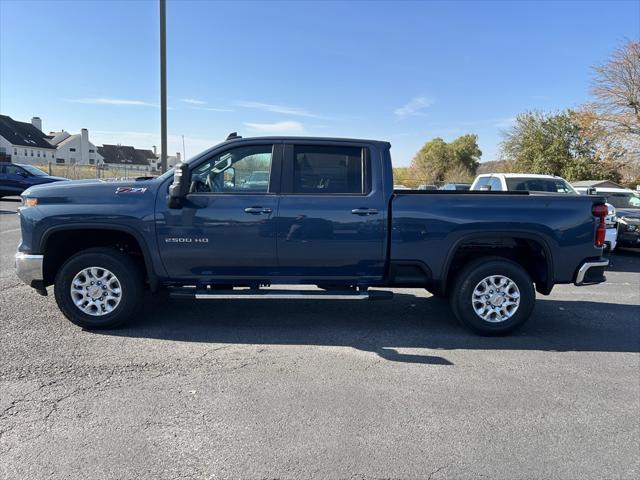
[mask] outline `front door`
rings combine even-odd
[[[278,162],[273,144],[239,146],[214,155],[195,165],[191,173],[191,192],[187,197],[181,209],[168,209],[164,195],[158,195],[157,214],[157,237],[162,261],[169,275],[178,278],[195,278],[202,282],[214,280],[230,280],[261,276],[269,277],[277,271],[275,227],[274,219],[277,211],[277,196],[274,192],[279,178],[278,169],[274,167]],[[280,145],[275,145],[275,151],[280,152]]]
[[[277,250],[281,275],[341,282],[351,279],[366,283],[373,283],[383,277],[387,226],[386,212],[387,208],[379,179],[372,179],[371,159],[367,146],[344,144],[322,144],[316,145],[294,144],[286,146],[283,164],[283,177],[278,218]]]

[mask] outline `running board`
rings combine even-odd
[[[283,290],[268,289],[262,290],[251,289],[239,290],[197,290],[193,288],[174,288],[170,293],[171,298],[195,299],[199,300],[232,299],[274,299],[281,300],[285,299],[289,300],[300,299],[325,300],[384,300],[393,298],[393,292],[387,291],[347,291]]]

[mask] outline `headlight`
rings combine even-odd
[[[33,197],[25,197],[24,199],[23,197],[23,201],[22,205],[27,208],[34,207],[38,205],[38,199]]]
[[[627,224],[625,227],[625,230],[631,232],[635,231],[637,227],[636,226],[636,225]]]

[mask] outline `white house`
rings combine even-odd
[[[50,144],[47,137],[42,131],[42,123],[40,117],[33,117],[30,123],[15,121],[11,117],[4,115],[0,115],[0,161],[10,161],[14,163],[37,164],[44,164],[50,162],[54,162],[56,150],[54,146]]]
[[[103,163],[103,159],[102,154],[98,153],[97,148],[93,143],[89,141],[87,128],[83,128],[79,134],[70,134],[63,130],[59,132],[50,132],[50,138],[49,142],[56,147],[56,151],[55,164],[61,164],[94,165]]]
[[[173,168],[176,164],[181,162],[181,153],[176,151],[176,155],[168,155],[167,158],[167,169]],[[154,167],[157,171],[161,170],[161,159],[156,155],[157,159],[155,163]],[[155,146],[154,148],[154,154],[155,152]]]

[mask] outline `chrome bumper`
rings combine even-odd
[[[35,288],[37,284],[43,282],[43,255],[35,255],[18,252],[15,256],[15,261],[16,273],[19,278],[28,285]]]
[[[576,278],[574,284],[578,286],[585,284],[584,280],[587,273],[591,268],[595,268],[606,267],[609,263],[609,259],[601,259],[603,260],[592,261],[588,261],[582,264],[577,273]],[[598,281],[593,283],[599,283]]]

